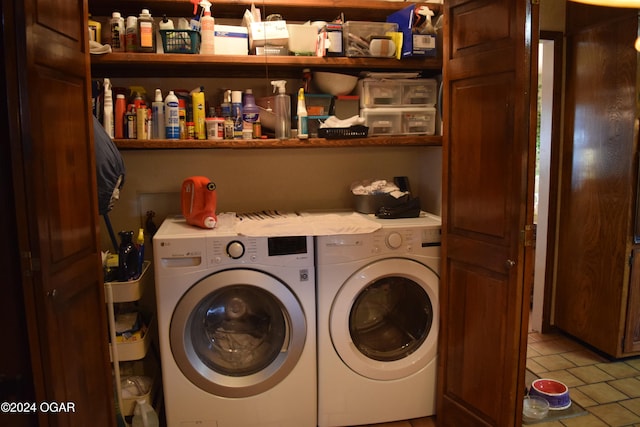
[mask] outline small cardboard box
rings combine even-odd
[[[387,22],[398,24],[398,31],[402,32],[403,36],[401,58],[416,56],[434,57],[437,56],[436,39],[436,35],[422,34],[418,33],[417,27],[419,18],[415,7],[428,7],[413,4],[405,8],[388,16]],[[432,16],[432,22],[434,21]]]
[[[274,46],[287,46],[289,37],[286,21],[282,20],[278,21],[251,22],[247,33],[249,34],[249,48],[252,50],[258,47],[269,45]]]
[[[247,27],[216,24],[214,28],[214,53],[217,55],[248,55],[248,32]]]

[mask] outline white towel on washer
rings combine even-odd
[[[380,224],[369,219],[358,213],[348,214],[315,214],[306,216],[290,215],[280,217],[254,218],[244,218],[236,223],[236,232],[243,235],[257,237],[300,236],[310,236],[371,233],[381,228]]]

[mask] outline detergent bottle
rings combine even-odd
[[[277,91],[274,102],[274,109],[276,117],[275,132],[275,137],[278,139],[289,139],[291,136],[291,98],[286,92],[286,81],[284,80],[271,81],[275,92]]]
[[[211,55],[214,54],[214,19],[211,15],[211,3],[206,0],[202,0],[199,5],[204,9],[204,13],[200,20],[201,43],[200,46],[200,54],[207,54]]]

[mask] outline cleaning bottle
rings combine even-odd
[[[304,92],[304,88],[300,88],[298,92],[297,115],[297,127],[298,131],[297,136],[300,139],[308,139],[308,115],[306,107]]]
[[[242,105],[242,91],[232,91],[232,115],[234,122],[234,139],[242,139],[243,135]]]
[[[156,51],[155,32],[155,23],[148,9],[142,9],[142,11],[137,19],[138,40],[137,51],[140,52],[154,53]]]
[[[167,139],[180,139],[179,107],[179,101],[177,97],[171,89],[165,100],[164,104],[165,108],[165,134]]]
[[[277,95],[275,97],[274,103],[276,119],[275,130],[275,135],[277,139],[289,139],[291,135],[291,98],[286,92],[286,80],[278,80],[271,82]]]
[[[90,40],[95,41],[99,43],[101,43],[101,24],[100,22],[93,19],[89,16],[88,24],[89,36]]]
[[[206,54],[210,55],[214,54],[214,19],[211,15],[211,3],[207,0],[202,0],[199,5],[204,9],[204,13],[200,21],[201,44],[200,45],[200,54]]]
[[[159,427],[159,421],[158,416],[153,407],[143,398],[136,401],[136,405],[134,409],[134,414],[132,420],[132,427]]]
[[[151,139],[165,139],[165,118],[164,111],[165,105],[162,98],[162,94],[160,89],[155,89],[155,98],[152,104],[152,132]]]
[[[138,49],[138,40],[137,17],[135,16],[128,16],[126,21],[125,34],[125,52],[136,52]]]
[[[109,78],[104,78],[104,94],[103,117],[103,126],[108,135],[112,138],[114,138],[114,124],[113,119],[114,111],[113,107],[112,86]]]
[[[251,89],[247,89],[244,94],[243,105],[242,110],[243,134],[243,139],[252,139],[259,136],[254,134],[254,129],[255,123],[257,123],[259,119],[259,109],[255,103],[255,99]]]
[[[116,97],[115,109],[114,122],[114,134],[115,138],[124,138],[125,132],[124,133],[125,125],[126,103],[125,94],[117,94]]]
[[[225,90],[223,96],[223,100],[221,104],[221,114],[224,119],[223,126],[223,138],[228,140],[233,139],[233,134],[234,124],[232,116],[231,90]]]
[[[136,278],[138,274],[138,252],[132,241],[133,235],[133,231],[121,231],[119,233],[121,240],[118,251],[118,259],[119,263],[118,268],[120,281],[127,281]]]
[[[110,20],[111,44],[111,47],[114,52],[125,52],[125,24],[124,19],[118,11],[112,13],[112,17]]]
[[[138,253],[138,279],[142,275],[143,271],[144,263],[144,246],[145,242],[144,233],[144,228],[139,228],[138,235],[136,241],[136,246]]]

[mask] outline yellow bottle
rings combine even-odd
[[[101,43],[101,23],[90,18],[88,22],[89,37],[91,41],[95,41],[99,43]]]
[[[204,140],[206,139],[206,125],[205,120],[206,116],[205,111],[205,97],[204,92],[200,91],[196,92],[192,92],[193,119],[195,127],[195,139]]]

